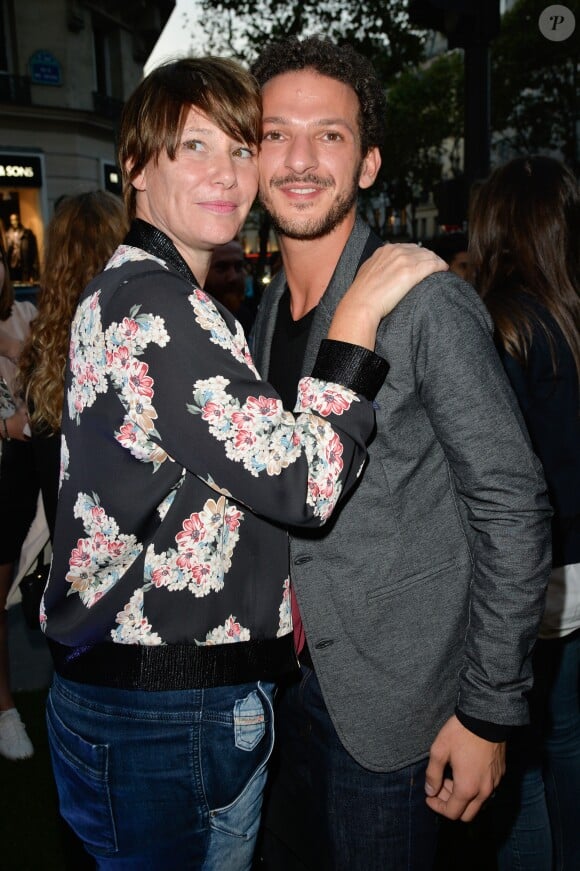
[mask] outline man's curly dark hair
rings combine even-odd
[[[251,71],[262,88],[273,76],[305,69],[313,69],[318,73],[348,85],[356,92],[360,107],[358,120],[362,156],[366,155],[372,147],[382,148],[385,132],[384,123],[386,100],[384,92],[373,67],[369,60],[356,52],[349,44],[338,45],[328,38],[313,36],[300,40],[295,37],[272,43],[264,49],[252,66]]]

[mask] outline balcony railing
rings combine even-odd
[[[22,105],[31,105],[30,77],[26,76],[12,75],[4,72],[0,72],[0,102]]]

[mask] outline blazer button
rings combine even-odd
[[[313,557],[309,555],[303,555],[296,557],[294,560],[294,565],[301,565],[309,562],[312,561]]]

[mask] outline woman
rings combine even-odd
[[[16,302],[9,274],[6,254],[0,234],[0,329],[2,340],[0,363],[0,376],[4,381],[10,403],[0,415],[1,458],[0,463],[0,526],[2,533],[0,540],[0,754],[11,760],[25,759],[33,755],[33,748],[10,691],[6,604],[21,546],[36,511],[36,494],[31,494],[27,485],[31,460],[30,447],[27,443],[27,418],[26,409],[17,392],[16,385],[17,372],[16,357],[20,346],[27,336],[36,309],[32,302]]]
[[[54,532],[60,463],[60,425],[63,405],[65,368],[69,344],[70,325],[80,294],[91,278],[100,272],[126,233],[127,221],[122,202],[111,194],[99,190],[66,197],[61,200],[48,227],[38,304],[38,314],[32,325],[29,338],[21,354],[19,383],[28,407],[32,437],[31,441],[34,458],[35,486],[40,486],[51,540]]]
[[[56,665],[47,711],[50,743],[62,811],[101,868],[242,870],[250,867],[273,737],[272,702],[275,681],[296,666],[290,618],[288,548],[282,524],[319,525],[328,518],[340,494],[356,482],[373,424],[372,397],[387,368],[371,351],[380,317],[421,277],[445,266],[432,254],[413,247],[393,247],[371,262],[330,327],[328,342],[311,377],[301,380],[296,416],[284,410],[274,390],[257,376],[241,327],[227,310],[202,291],[214,247],[234,238],[243,224],[257,191],[257,151],[261,125],[259,92],[255,81],[235,62],[214,58],[189,58],[153,70],[125,104],[119,136],[119,157],[131,230],[102,273],[84,290],[73,322],[63,418],[63,458],[52,567],[41,616]]]
[[[500,832],[499,868],[539,871],[580,868],[580,829],[578,825],[578,797],[580,793],[580,486],[580,264],[578,242],[580,235],[580,193],[575,177],[562,163],[547,157],[527,157],[514,160],[496,170],[478,190],[470,214],[470,248],[475,284],[494,319],[498,346],[508,376],[517,395],[536,454],[542,460],[553,508],[553,571],[548,588],[545,613],[534,655],[535,686],[530,698],[531,726],[509,744],[506,777],[492,806]]]

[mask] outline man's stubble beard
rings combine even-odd
[[[270,216],[273,228],[277,235],[298,240],[313,240],[325,237],[343,222],[357,203],[359,183],[362,167],[362,160],[356,168],[353,176],[351,188],[335,201],[324,215],[319,218],[308,219],[304,221],[297,218],[287,218],[275,211],[260,191],[259,197],[262,205]],[[308,203],[304,203],[304,210],[308,207]]]

